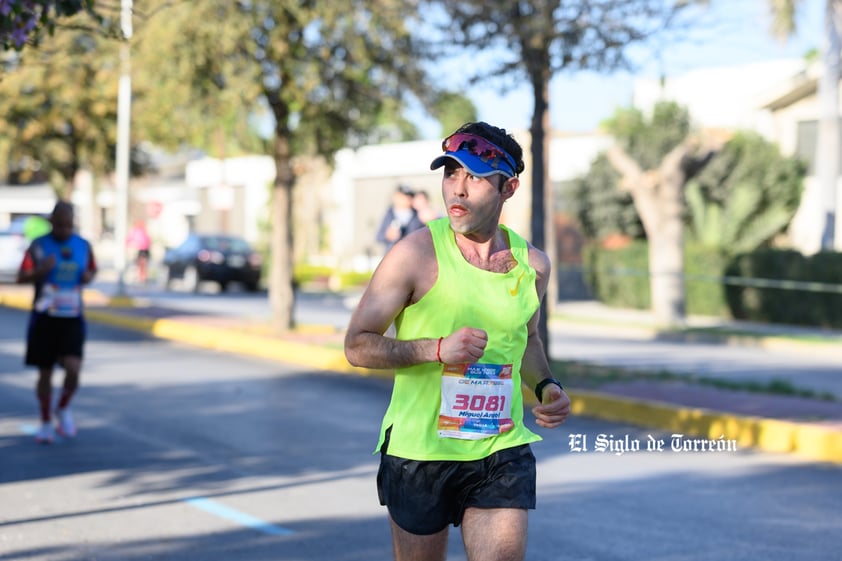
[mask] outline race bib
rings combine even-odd
[[[48,308],[48,315],[55,317],[78,317],[81,313],[81,308],[82,302],[80,289],[78,288],[55,288],[51,295],[51,301]]]
[[[511,404],[513,392],[512,364],[504,365],[474,363],[466,364],[445,365],[442,372],[441,389],[441,403],[438,426],[439,437],[475,440],[495,436],[512,429],[514,425],[511,416]]]

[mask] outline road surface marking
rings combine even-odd
[[[209,499],[202,497],[193,497],[195,498],[184,499],[184,502],[207,512],[236,523],[256,530],[269,535],[280,536],[288,536],[294,533],[292,530],[272,524]]]

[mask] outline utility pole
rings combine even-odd
[[[825,9],[825,27],[823,51],[822,56],[824,69],[818,84],[819,113],[817,140],[816,175],[819,191],[820,214],[818,223],[822,225],[820,249],[828,251],[839,250],[842,242],[842,230],[836,213],[840,166],[838,159],[840,152],[839,96],[840,61],[842,18],[838,1],[826,0]]]
[[[127,266],[127,254],[126,241],[127,237],[130,145],[131,99],[131,76],[130,43],[133,31],[132,24],[132,0],[121,0],[121,28],[123,35],[123,42],[121,48],[121,73],[118,86],[117,130],[115,177],[115,186],[116,190],[114,224],[114,263],[118,276],[116,297],[126,297],[125,278]]]

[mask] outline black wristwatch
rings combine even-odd
[[[535,390],[535,394],[537,398],[539,403],[542,403],[542,397],[543,391],[546,386],[550,384],[554,384],[563,390],[564,388],[562,384],[558,380],[554,378],[547,378],[542,380],[536,385]]]

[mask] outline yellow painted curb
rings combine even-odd
[[[810,460],[842,464],[842,432],[816,424],[797,423],[788,421],[742,416],[696,408],[679,407],[661,402],[624,398],[598,392],[571,389],[572,413],[612,421],[624,422],[658,429],[678,434],[691,435],[712,440],[724,439],[733,440],[741,447],[752,447],[774,453],[792,453]]]
[[[130,308],[135,307],[136,303],[136,299],[130,296],[126,295],[116,295],[105,298],[109,307],[116,308]]]
[[[392,376],[391,370],[380,370],[354,367],[347,362],[343,351],[322,346],[287,341],[274,337],[250,333],[186,323],[176,320],[128,317],[97,310],[89,310],[85,312],[87,317],[95,321],[115,326],[144,332],[153,336],[222,352],[229,352],[284,362],[288,362],[323,370],[367,376]]]
[[[0,305],[20,309],[28,310],[32,307],[33,298],[31,294],[22,294],[0,294]]]
[[[33,296],[34,292],[31,290],[20,290],[7,293],[0,293],[0,306],[4,306],[12,308],[21,309],[28,311],[31,309],[33,302]],[[85,289],[83,292],[83,297],[86,303],[96,297],[98,292]]]
[[[153,336],[222,352],[229,352],[302,365],[324,370],[367,376],[392,376],[392,371],[354,367],[347,362],[343,351],[322,346],[286,341],[274,337],[221,329],[171,320],[128,316],[88,307],[85,312],[86,318],[104,324],[146,333]],[[29,311],[31,307],[31,295],[23,294],[0,294],[0,305]],[[305,331],[310,332],[308,327],[303,327]]]

